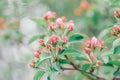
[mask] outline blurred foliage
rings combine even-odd
[[[115,39],[115,37],[110,37],[109,31],[106,30],[106,28],[111,28],[116,22],[116,20],[113,14],[114,9],[119,8],[120,8],[120,0],[0,0],[0,40],[2,44],[0,46],[3,46],[6,41],[10,42],[11,43],[22,43],[23,38],[25,37],[24,34],[22,34],[19,27],[20,27],[20,22],[23,18],[27,16],[28,17],[33,18],[35,7],[35,6],[38,7],[37,10],[38,11],[44,10],[44,7],[42,7],[42,10],[40,5],[47,7],[47,10],[43,11],[43,13],[41,13],[39,17],[42,16],[43,16],[44,12],[49,10],[52,11],[56,12],[58,16],[59,17],[63,16],[63,15],[67,17],[67,21],[71,19],[75,21],[76,29],[77,32],[83,33],[89,36],[90,37],[94,35],[99,37],[105,40],[105,43],[112,45],[114,45],[115,44],[111,44]],[[63,79],[66,80],[79,80],[80,78],[84,78],[84,74],[83,76],[82,74],[77,72],[71,71],[69,75],[62,75]],[[105,75],[109,75],[110,77],[114,76],[112,74],[115,70],[116,69],[112,67],[106,68],[105,66],[102,66],[101,72],[104,72]],[[83,10],[83,6],[81,9],[81,4],[83,4],[84,4],[84,2],[82,3],[82,1],[87,1],[87,3],[85,2],[85,6],[86,5],[89,7],[84,9]],[[118,45],[115,49],[116,52],[120,52],[119,51]],[[9,70],[12,72],[12,71],[13,70],[8,69],[8,71],[4,72],[4,75],[9,72]],[[78,48],[80,47],[77,47],[81,44],[75,44],[75,47]],[[120,72],[115,72],[115,75],[118,75],[116,74]],[[110,63],[113,64],[115,63],[111,61]],[[11,65],[12,63],[13,65],[12,60],[8,60],[11,61]],[[4,53],[0,52],[0,55]],[[116,61],[116,64],[119,65],[119,61],[118,64]],[[117,58],[118,55],[114,57]],[[11,75],[6,75],[9,76],[13,76]],[[107,35],[107,37],[104,36]],[[28,60],[30,60],[29,57]],[[27,66],[24,64],[23,64],[23,65]],[[101,33],[100,35],[98,34]],[[2,21],[3,19],[3,23]],[[110,45],[109,47],[111,47]],[[3,80],[2,78],[1,80]],[[28,58],[28,55],[27,56]],[[107,72],[106,70],[107,69]]]

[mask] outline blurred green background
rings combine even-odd
[[[87,35],[90,37],[93,36],[98,36],[101,31],[109,27],[115,23],[117,22],[113,14],[114,10],[115,9],[120,7],[120,0],[0,0],[0,80],[34,80],[32,79],[33,77],[35,72],[32,68],[31,70],[28,65],[31,59],[32,59],[33,53],[37,47],[38,46],[37,42],[32,43],[34,44],[28,45],[28,41],[32,36],[38,34],[46,32],[44,31],[39,27],[38,27],[36,23],[31,20],[31,18],[34,18],[41,17],[48,11],[53,11],[57,13],[57,17],[66,16],[68,21],[69,20],[74,20],[76,27],[76,31]],[[80,79],[80,73],[75,73],[71,71],[72,72],[67,72],[61,76],[58,77],[65,77],[65,79],[64,80],[78,80]],[[60,79],[58,78],[55,80],[62,80],[64,79]],[[75,77],[78,75],[79,77]],[[44,77],[43,80],[45,80]]]

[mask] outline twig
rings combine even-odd
[[[74,68],[63,68],[63,67],[60,69],[67,70],[75,70],[80,71],[80,72],[89,74],[95,77],[95,79],[93,80],[99,80],[97,79],[106,80],[105,78],[101,77],[98,76],[90,72],[84,71],[80,69],[71,61],[67,55],[65,55],[65,57],[70,63],[73,67]]]

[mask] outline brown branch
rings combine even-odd
[[[63,67],[60,69],[67,70],[75,70],[80,71],[80,72],[89,74],[95,77],[95,79],[93,80],[99,80],[97,79],[106,80],[105,78],[101,77],[98,76],[90,72],[84,71],[80,69],[71,61],[67,55],[65,55],[65,57],[70,63],[73,67],[74,68],[63,68]]]

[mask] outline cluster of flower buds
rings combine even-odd
[[[50,35],[47,41],[44,41],[44,39],[39,39],[39,41],[38,41],[41,47],[34,53],[34,58],[30,64],[30,67],[36,67],[35,65],[35,61],[38,62],[36,61],[40,59],[40,54],[46,52],[44,53],[48,53],[49,55],[49,52],[51,56],[55,57],[57,53],[55,53],[61,51],[68,42],[68,37],[66,37],[70,34],[68,33],[74,30],[74,26],[75,26],[73,21],[71,19],[65,27],[65,24],[66,18],[67,17],[63,16],[60,18],[55,19],[57,20],[53,20],[51,19],[56,17],[56,16],[54,12],[49,12],[51,11],[47,12],[44,16],[44,19],[48,21],[48,26],[50,34],[52,31],[53,33],[51,34]],[[62,34],[60,31],[60,30],[63,32]],[[59,43],[60,41],[60,45]]]
[[[35,66],[35,59],[38,59],[40,57],[41,51],[40,49],[39,49],[35,51],[33,60],[31,61],[30,66],[30,67],[34,68]]]
[[[120,26],[116,25],[114,25],[113,28],[110,33],[115,36],[119,38],[120,38],[120,33],[119,35],[120,31]]]
[[[44,19],[47,21],[51,20],[52,19],[56,18],[56,13],[54,12],[49,11],[44,15]]]
[[[118,18],[120,19],[120,11],[118,9],[114,11],[114,15]]]
[[[85,54],[86,52],[89,56],[91,60],[91,61],[96,63],[96,65],[100,65],[100,62],[99,64],[100,60],[99,62],[95,62],[97,61],[96,54],[95,56],[94,52],[96,48],[100,48],[100,50],[104,48],[105,47],[103,42],[95,37],[92,37],[92,38],[86,41],[84,45],[86,46],[84,48]],[[101,62],[101,63],[102,63],[103,62]]]
[[[56,28],[58,28],[62,30],[68,29],[68,31],[70,31],[74,30],[74,26],[75,26],[73,21],[71,19],[65,27],[65,25],[66,17],[64,16],[60,17],[62,18],[57,18],[56,21],[57,22],[53,22],[51,19],[48,23],[48,26],[49,30],[54,31],[55,31]],[[51,13],[52,13],[52,12],[51,11]]]

